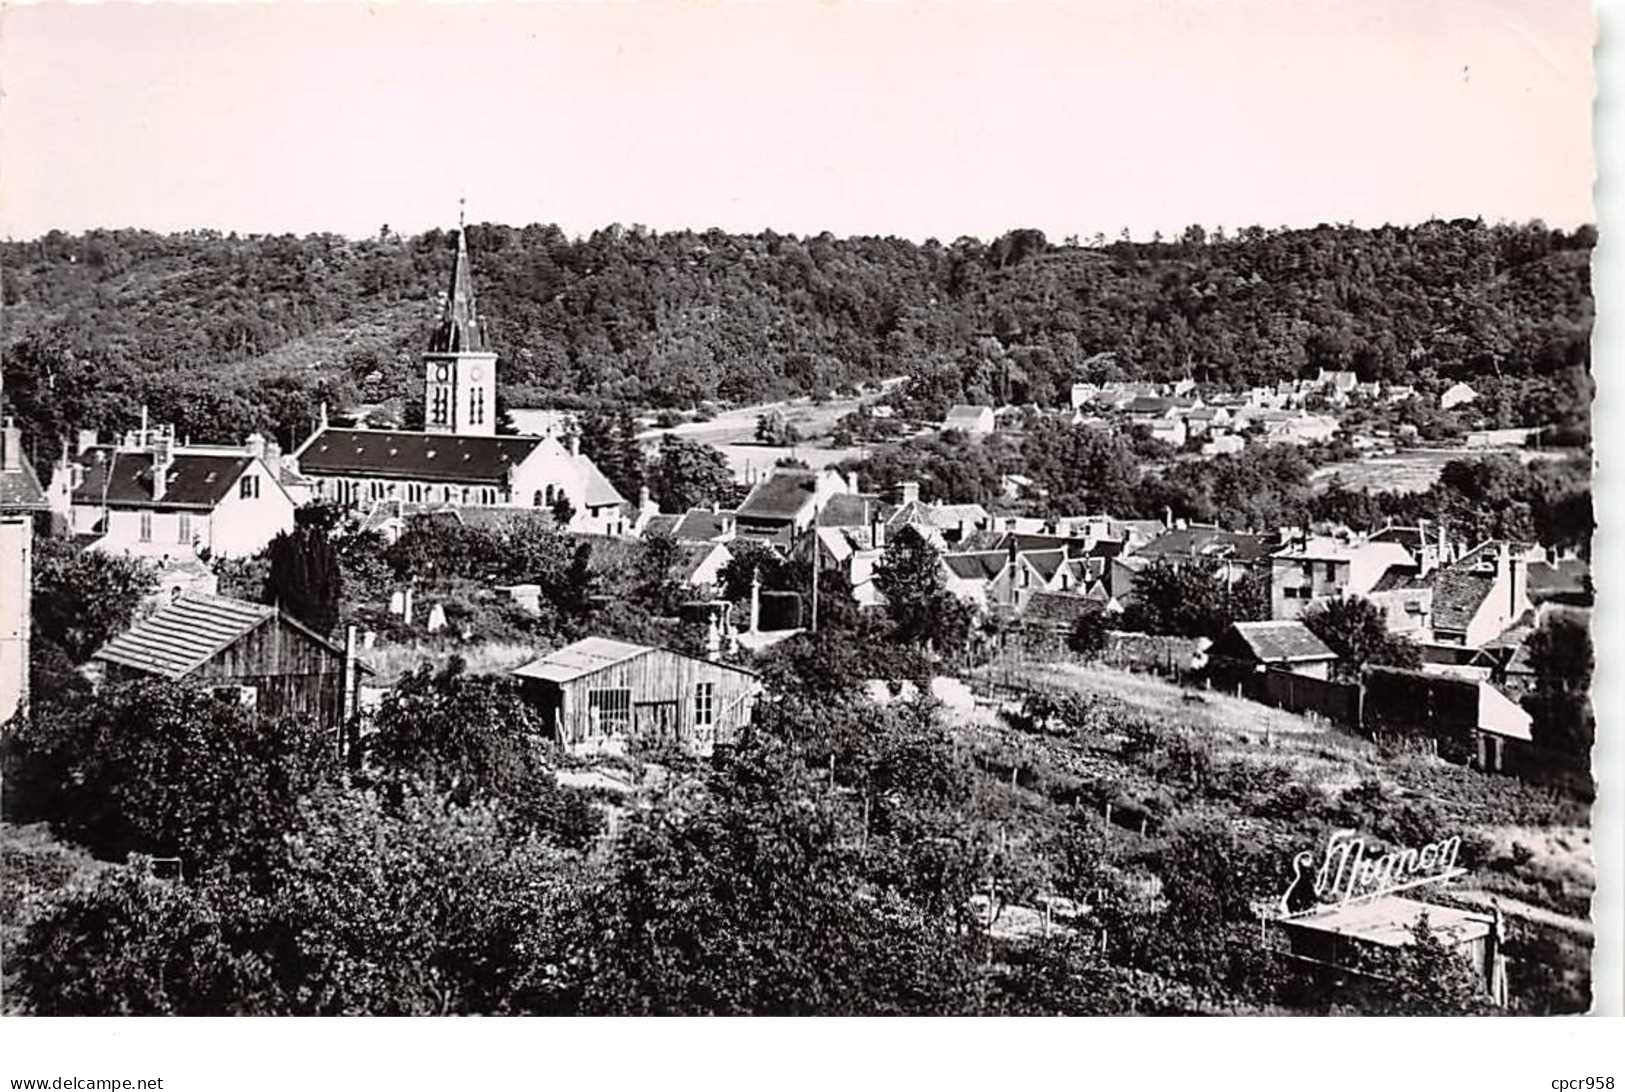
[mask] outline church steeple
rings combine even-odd
[[[456,251],[445,310],[425,354],[425,431],[463,435],[495,435],[496,426],[495,389],[497,360],[477,311],[464,225],[460,212]]]
[[[464,226],[460,222],[457,237],[457,247],[445,311],[429,345],[429,351],[435,353],[488,352],[488,344],[483,324],[478,316]]]

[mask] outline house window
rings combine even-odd
[[[626,733],[631,727],[631,689],[592,689],[588,694],[589,723],[593,732],[600,734]]]
[[[239,496],[243,499],[251,499],[258,498],[260,494],[259,485],[259,477],[255,475],[245,475],[239,483]]]
[[[714,724],[715,714],[714,694],[715,684],[711,682],[703,682],[696,685],[694,722],[697,727],[708,727]]]
[[[1335,581],[1336,575],[1336,562],[1325,562],[1325,567],[1326,571],[1325,576],[1327,581]]]
[[[191,517],[189,513],[179,513],[177,521],[177,543],[182,544],[189,544],[192,538]]]
[[[139,540],[142,542],[152,542],[152,513],[148,511],[142,511],[139,516]]]

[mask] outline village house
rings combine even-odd
[[[1231,419],[1230,411],[1222,406],[1205,405],[1195,408],[1183,415],[1188,434],[1195,436],[1206,435],[1213,430],[1228,425]]]
[[[211,689],[266,716],[305,715],[335,731],[356,711],[362,677],[372,671],[339,646],[274,606],[189,591],[174,598],[98,649],[92,656],[92,665],[108,683],[150,676]]]
[[[170,426],[148,427],[144,419],[141,427],[126,434],[118,443],[102,445],[94,432],[80,432],[78,452],[57,464],[49,492],[50,505],[72,533],[92,549],[154,559],[197,556],[242,557],[259,552],[278,534],[292,529],[298,501],[284,483],[279,457],[267,451],[263,438],[254,435],[241,447],[179,444]]]
[[[1440,395],[1439,404],[1440,410],[1448,410],[1471,403],[1477,399],[1477,394],[1466,382],[1457,382],[1449,387]]]
[[[1226,432],[1221,432],[1212,435],[1210,439],[1202,445],[1200,451],[1204,456],[1231,455],[1239,454],[1245,448],[1245,440],[1238,434]]]
[[[1091,383],[1080,382],[1071,384],[1070,393],[1070,405],[1074,410],[1079,409],[1093,402],[1096,397],[1100,392],[1100,386]]]
[[[1301,622],[1291,620],[1273,621],[1234,622],[1208,649],[1209,664],[1216,675],[1227,677],[1251,675],[1273,667],[1312,678],[1327,679],[1338,657],[1327,645]]]
[[[995,426],[995,416],[991,407],[959,404],[952,407],[946,415],[940,427],[943,431],[954,430],[973,435],[983,435],[993,433]]]
[[[1190,563],[1202,563],[1221,571],[1231,580],[1240,580],[1250,568],[1267,574],[1272,554],[1282,546],[1278,536],[1225,530],[1214,526],[1186,525],[1167,530],[1138,549],[1135,555],[1145,562],[1166,564],[1176,568]]]
[[[1316,603],[1346,596],[1366,597],[1392,567],[1414,567],[1414,559],[1402,544],[1390,541],[1349,542],[1319,536],[1295,543],[1271,557],[1271,619],[1297,619]]]
[[[1389,385],[1384,388],[1383,399],[1390,404],[1396,404],[1404,402],[1415,396],[1416,392],[1414,386],[1408,385]]]
[[[734,526],[738,537],[774,542],[787,549],[793,545],[794,538],[812,526],[817,514],[831,498],[855,492],[848,480],[834,469],[812,470],[778,469],[755,485],[735,513]]]
[[[1342,402],[1355,391],[1358,385],[1358,378],[1355,372],[1348,370],[1335,370],[1319,369],[1314,385],[1327,397],[1336,402]]]
[[[656,534],[666,534],[680,543],[729,542],[736,536],[734,511],[713,506],[703,508],[693,508],[682,514],[653,514],[644,524],[641,533],[645,537]]]
[[[570,531],[622,535],[636,532],[637,513],[626,511],[626,502],[588,457],[581,455],[574,431],[562,442],[553,435],[504,436],[496,433],[496,357],[477,309],[465,233],[460,229],[445,310],[423,356],[425,427],[422,431],[330,427],[324,406],[320,426],[296,452],[297,471],[313,482],[317,495],[328,501],[363,509],[384,500],[398,500],[413,504],[550,508],[563,504],[571,508]]]
[[[1432,575],[1433,593],[1431,624],[1433,642],[1477,648],[1493,640],[1533,607],[1527,587],[1528,551],[1517,551],[1507,542],[1487,542],[1453,564],[1440,568]]]
[[[630,744],[673,745],[695,754],[708,755],[716,743],[730,743],[748,722],[762,688],[757,675],[747,669],[666,649],[590,636],[547,654],[513,671],[527,699],[536,705],[560,746],[573,755],[623,751]]]

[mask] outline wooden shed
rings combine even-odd
[[[621,749],[630,741],[673,743],[698,754],[708,753],[716,742],[730,742],[750,719],[761,685],[754,671],[666,649],[592,637],[572,643],[514,671],[529,698],[539,706],[561,745],[574,754]]]
[[[314,718],[324,727],[337,728],[355,703],[346,701],[346,688],[358,686],[362,674],[372,672],[359,662],[347,673],[345,648],[322,637],[274,606],[200,593],[182,593],[104,645],[91,658],[110,682],[154,676],[220,690],[270,716],[296,715]]]

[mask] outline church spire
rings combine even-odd
[[[475,352],[487,352],[487,341],[483,324],[478,317],[470,267],[463,213],[460,202],[457,248],[446,307],[442,319],[431,340],[429,351],[438,353]]]

